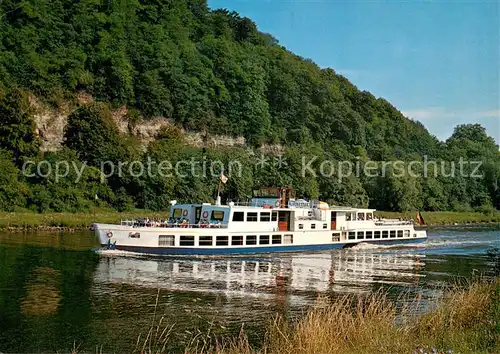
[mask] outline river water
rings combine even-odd
[[[351,249],[294,254],[249,256],[225,258],[155,258],[116,251],[95,252],[96,240],[92,232],[74,233],[0,233],[0,352],[66,352],[76,349],[81,352],[131,352],[139,335],[146,335],[154,315],[164,317],[163,323],[173,324],[172,348],[182,348],[198,331],[222,334],[236,334],[243,325],[255,341],[272,316],[278,313],[287,316],[300,315],[321,296],[333,298],[337,295],[370,293],[382,288],[395,298],[402,294],[418,294],[430,304],[446,285],[488,271],[492,266],[486,254],[487,249],[500,246],[500,230],[478,229],[430,230],[428,242],[415,246],[397,247],[361,245]]]

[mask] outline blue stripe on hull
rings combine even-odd
[[[220,248],[174,247],[143,247],[116,245],[116,249],[127,251],[142,253],[162,255],[217,255],[240,254],[256,254],[265,253],[288,252],[311,251],[327,250],[329,249],[342,248],[346,246],[356,245],[358,243],[337,243],[335,244],[301,245],[274,246],[258,247],[234,247]],[[381,241],[377,240],[367,240],[362,242],[380,244],[385,245],[392,244],[390,245],[419,243],[423,242],[427,239],[409,239],[407,240],[385,240]]]

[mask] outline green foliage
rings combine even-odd
[[[123,144],[116,127],[106,106],[102,104],[93,104],[89,106],[80,107],[69,116],[67,126],[65,132],[65,146],[77,152],[79,160],[88,162],[89,165],[100,167],[102,162],[110,161],[116,162],[126,157],[126,150]]]
[[[26,202],[26,207],[35,211],[75,212],[85,210],[89,211],[95,204],[95,194],[105,201],[113,201],[114,195],[110,188],[105,184],[100,183],[101,177],[99,169],[84,164],[79,160],[74,152],[68,149],[64,149],[56,153],[50,153],[33,160],[33,164],[27,165],[25,171],[27,177],[27,181],[31,184],[30,193]],[[34,166],[41,161],[45,161],[45,163],[38,165]]]
[[[23,207],[25,204],[26,197],[29,192],[28,186],[23,182],[19,171],[11,161],[12,157],[10,153],[4,150],[0,150],[0,172],[0,210],[9,211],[13,211],[17,207]]]
[[[211,132],[244,135],[251,144],[258,145],[264,142],[302,142],[309,137],[321,141],[325,148],[333,138],[367,148],[373,158],[374,147],[379,147],[389,140],[394,142],[391,152],[396,148],[404,154],[414,153],[416,147],[420,153],[431,151],[436,143],[421,125],[408,121],[386,101],[376,99],[368,92],[359,92],[353,85],[330,69],[321,69],[316,65],[288,52],[269,35],[259,32],[251,20],[225,10],[210,11],[204,1],[144,2],[125,0],[118,2],[87,1],[74,4],[66,0],[26,2],[20,7],[13,2],[3,2],[0,7],[6,15],[0,20],[3,37],[0,59],[0,68],[9,74],[0,83],[4,85],[16,85],[50,97],[61,89],[71,94],[76,90],[87,91],[102,100],[139,109],[145,117],[164,116],[189,129],[207,130]]]
[[[241,163],[241,172],[230,177],[222,192],[224,199],[240,200],[247,199],[254,187],[291,184],[299,195],[326,200],[333,204],[374,207],[387,210],[489,210],[494,207],[500,209],[500,157],[496,143],[480,125],[460,125],[446,142],[440,142],[420,123],[407,119],[387,101],[357,88],[344,77],[289,52],[270,35],[259,32],[253,21],[226,10],[210,10],[204,0],[155,1],[50,0],[7,0],[0,3],[0,87],[0,149],[7,150],[0,161],[6,172],[0,186],[0,209],[26,207],[39,211],[77,211],[97,206],[128,210],[137,207],[153,210],[165,210],[170,199],[210,201],[215,197],[220,166],[215,172],[204,173],[203,161],[220,161],[227,173],[235,159]],[[42,155],[26,92],[56,104],[81,92],[90,93],[98,103],[79,107],[69,115],[63,151]],[[427,158],[446,162],[446,170],[463,160],[480,162],[479,178],[471,178],[474,166],[468,165],[453,178],[441,174],[419,177],[396,174],[390,167],[382,178],[382,161],[425,162]],[[109,109],[127,106],[126,118],[131,130],[145,119],[162,116],[174,123],[147,146],[140,146],[137,141],[119,131]],[[74,185],[75,172],[63,180],[27,178],[19,170],[26,159],[48,160],[53,164],[66,160],[80,167],[85,166],[84,181]],[[315,159],[312,168],[317,172],[324,161],[376,162],[377,178],[355,173],[345,177],[303,174],[303,160]],[[168,161],[172,167],[165,176],[160,175],[158,164],[140,177],[114,175],[101,184],[99,169],[104,162],[119,163],[141,161],[146,167],[149,161]],[[187,146],[180,129],[215,135],[244,136],[249,148],[194,148]],[[265,169],[258,168],[260,146],[279,145],[283,148],[284,165],[274,165],[276,154],[263,154],[269,162]],[[179,161],[200,161],[194,167],[182,164],[177,175],[174,169]]]
[[[0,101],[0,149],[4,149],[11,152],[16,162],[20,163],[24,157],[35,156],[38,152],[39,141],[35,134],[36,129],[35,124],[31,119],[29,115],[29,107],[27,95],[19,90],[13,90],[3,98]]]
[[[406,211],[409,210],[419,210],[423,208],[422,189],[419,179],[412,177],[406,175],[402,176],[391,166],[380,172],[379,176],[373,179],[368,187],[370,195],[373,197],[372,206],[380,210]]]

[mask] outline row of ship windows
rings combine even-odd
[[[373,219],[373,214],[371,213],[358,213],[354,212],[352,213],[346,213],[346,221],[354,221],[359,220],[357,221],[371,220]]]
[[[278,212],[259,212],[261,213],[255,212],[234,212],[233,215],[232,221],[241,222],[247,221],[248,222],[255,222],[259,221],[262,222],[277,221],[278,216]],[[246,215],[246,221],[245,218],[245,213]]]
[[[198,245],[195,242],[195,236],[187,235],[181,235],[179,239],[179,246],[226,246],[261,245],[293,244],[293,235],[289,234],[283,235],[262,235],[232,236],[199,236]],[[175,246],[175,235],[159,235],[159,246]]]
[[[351,240],[375,239],[394,238],[410,237],[410,230],[393,230],[389,231],[368,231],[348,232],[348,239]]]
[[[298,229],[302,230],[304,229],[304,225],[302,224],[298,224]],[[316,224],[314,223],[313,222],[310,226],[311,229],[316,229]],[[328,228],[328,224],[324,223],[326,224],[323,224],[323,229],[327,229]]]

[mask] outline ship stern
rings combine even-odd
[[[113,236],[112,232],[108,228],[104,227],[107,225],[94,223],[92,226],[101,246],[107,246],[112,238]]]

